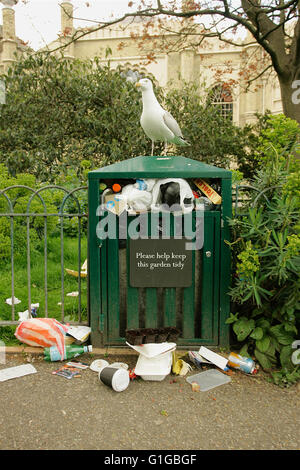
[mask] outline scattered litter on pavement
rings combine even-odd
[[[65,346],[64,338],[68,328],[54,319],[48,318],[32,318],[28,320],[22,321],[15,331],[16,338],[20,341],[31,346],[42,347],[56,346],[62,358],[64,356]]]
[[[76,326],[72,325],[68,326],[67,327],[67,334],[70,335],[77,340],[81,342],[85,342],[88,338],[91,332],[91,328],[87,326],[81,325]]]
[[[247,357],[243,357],[237,353],[231,352],[228,359],[228,365],[233,368],[236,369],[240,370],[248,374],[256,374],[257,372],[257,367],[252,359]]]
[[[92,346],[90,345],[86,346],[80,345],[73,344],[69,345],[64,345],[64,350],[62,355],[56,346],[52,346],[49,348],[44,348],[44,359],[47,361],[61,361],[66,359],[70,359],[78,356],[84,353],[91,352],[92,352]]]
[[[125,363],[119,362],[115,362],[109,365],[111,367],[118,368],[122,368],[126,370],[128,370],[128,365]]]
[[[0,382],[24,376],[31,374],[38,372],[37,371],[33,365],[29,364],[25,364],[23,365],[17,366],[4,369],[0,370]]]
[[[210,364],[210,361],[209,361],[205,359],[196,351],[189,351],[188,354],[190,360],[197,368],[202,369],[202,364]]]
[[[72,367],[77,367],[75,368],[80,369],[84,370],[89,368],[89,365],[86,363],[85,363],[78,361],[74,360],[74,361],[67,362],[67,364],[65,365]]]
[[[192,368],[189,364],[181,359],[177,358],[176,355],[175,351],[173,351],[173,355],[172,370],[173,374],[183,376],[187,374]]]
[[[142,377],[143,380],[154,381],[162,381],[170,374],[172,365],[172,353],[176,348],[176,343],[169,342],[161,343],[149,343],[138,346],[132,345],[126,342],[127,344],[139,353],[139,356],[134,371],[136,375]]]
[[[231,378],[225,375],[220,371],[213,369],[208,370],[189,377],[185,380],[191,384],[195,383],[199,385],[201,391],[207,391],[211,389],[230,382]]]
[[[194,392],[196,392],[200,391],[200,385],[198,383],[194,382],[191,383],[192,387],[192,391]]]
[[[102,369],[99,373],[99,380],[104,384],[112,388],[114,391],[119,392],[124,391],[128,386],[130,382],[129,372],[123,368],[119,368],[107,366]]]
[[[53,375],[57,375],[62,376],[68,379],[72,379],[74,377],[81,377],[81,371],[79,368],[70,366],[69,365],[65,365],[52,372]]]
[[[204,358],[206,359],[218,367],[223,370],[226,369],[227,364],[229,360],[203,346],[201,346],[199,350],[199,354]]]
[[[91,370],[98,373],[105,367],[109,366],[109,365],[108,361],[101,359],[96,359],[91,363],[90,368]]]

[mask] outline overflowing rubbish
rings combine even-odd
[[[114,391],[119,392],[124,391],[128,386],[130,382],[129,371],[128,371],[121,367],[119,368],[108,366],[102,369],[99,373],[99,380],[104,384],[112,388]]]
[[[228,359],[228,366],[242,371],[248,374],[256,374],[257,372],[257,368],[254,361],[250,358],[246,357],[243,357],[237,353],[231,352]]]
[[[173,207],[173,211],[177,205],[176,211],[184,213],[192,212],[194,205],[193,207],[194,196],[191,188],[189,184],[186,180],[178,178],[167,178],[158,180],[154,186],[152,192],[152,199],[151,210],[154,212],[160,211],[159,212],[166,210],[166,206]]]
[[[45,348],[44,351],[44,358],[46,361],[50,361],[52,362],[57,361],[61,361],[66,359],[70,359],[78,356],[84,353],[91,352],[92,352],[92,347],[91,345],[87,346],[73,344],[71,345],[65,345],[63,355],[56,346],[52,346],[49,348]]]
[[[195,199],[195,208],[196,210],[207,211],[213,210],[213,209],[215,206],[208,198],[204,197],[199,197]]]
[[[65,342],[64,338],[68,330],[67,326],[60,323],[57,320],[48,318],[35,318],[22,321],[15,331],[15,335],[18,340],[28,345],[47,348],[55,345],[61,357],[64,357]]]
[[[4,382],[4,381],[17,378],[36,373],[37,371],[33,365],[29,364],[25,364],[23,365],[17,366],[4,369],[0,370],[0,382]]]
[[[128,213],[153,212],[171,212],[185,214],[190,212],[194,209],[203,211],[210,210],[218,210],[222,201],[222,197],[218,194],[219,188],[215,183],[209,183],[205,180],[201,179],[163,178],[157,179],[149,178],[139,179],[133,180],[129,179],[115,182],[110,182],[106,180],[100,183],[99,188],[101,195],[101,203],[103,208],[119,216],[125,209]]]
[[[191,384],[196,384],[200,387],[200,391],[207,391],[211,389],[230,382],[231,378],[225,375],[220,371],[213,369],[209,369],[209,370],[201,372],[195,375],[187,377],[186,381]]]
[[[221,196],[205,181],[202,179],[198,178],[193,180],[194,184],[209,198],[212,203],[217,205],[221,204],[222,200]]]
[[[126,208],[126,201],[122,195],[122,194],[117,193],[113,193],[112,189],[106,188],[102,194],[102,203],[106,209],[113,213],[117,215],[120,215]]]

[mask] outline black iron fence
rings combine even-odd
[[[85,276],[88,283],[87,268],[87,252],[82,254],[82,240],[86,236],[87,218],[87,187],[83,186],[72,189],[67,189],[61,186],[50,185],[34,189],[24,185],[16,185],[0,190],[0,220],[7,220],[5,228],[9,234],[10,244],[8,256],[0,260],[2,265],[0,273],[0,280],[4,273],[10,270],[11,276],[11,281],[10,285],[3,286],[11,300],[11,319],[3,319],[0,312],[0,326],[18,324],[19,320],[16,316],[16,299],[15,260],[18,247],[15,243],[20,243],[20,237],[16,237],[16,230],[23,231],[24,235],[22,241],[27,246],[22,248],[26,253],[25,257],[27,277],[27,306],[30,316],[32,312],[32,279],[31,275],[32,269],[31,242],[32,228],[37,220],[36,229],[39,235],[40,249],[43,253],[43,311],[38,312],[40,316],[53,317],[48,308],[48,297],[49,291],[52,287],[48,280],[49,235],[49,221],[56,217],[57,222],[55,223],[56,235],[60,242],[60,303],[61,316],[59,321],[65,322],[65,279],[67,275],[64,257],[64,243],[66,228],[66,224],[72,220],[72,237],[77,239],[77,266],[73,267],[76,279],[78,304],[76,307],[77,315],[70,323],[75,324],[89,324],[88,301],[87,305],[87,312],[83,320],[82,313],[82,281]],[[49,199],[52,201],[49,208]]]
[[[34,220],[39,219],[39,233],[43,246],[43,309],[38,315],[47,317],[52,315],[48,308],[48,290],[53,288],[49,282],[48,275],[49,238],[48,229],[50,219],[57,217],[58,221],[55,225],[60,247],[60,319],[61,323],[65,321],[65,280],[68,271],[65,267],[64,250],[64,241],[66,234],[66,223],[72,219],[72,238],[77,240],[77,267],[73,266],[77,284],[76,296],[78,300],[76,307],[76,317],[71,320],[71,324],[89,324],[89,301],[88,297],[89,291],[88,284],[86,291],[86,313],[83,319],[82,310],[82,285],[83,277],[86,278],[84,282],[88,283],[87,268],[88,254],[82,252],[82,241],[86,236],[88,219],[87,200],[87,186],[82,186],[71,190],[61,186],[53,185],[44,186],[36,189],[23,185],[14,185],[0,190],[0,220],[7,219],[9,226],[9,254],[4,261],[0,259],[0,284],[3,273],[10,271],[10,284],[5,285],[5,291],[11,299],[11,319],[2,319],[0,310],[0,326],[19,324],[19,320],[16,316],[16,301],[15,294],[16,290],[15,267],[16,241],[16,230],[23,230],[26,256],[27,296],[27,307],[30,315],[32,308],[32,277],[31,236]],[[267,199],[266,193],[270,188],[263,192],[252,186],[237,185],[233,190],[232,198],[233,202],[233,217],[243,215],[243,208],[249,201],[249,192],[257,190],[257,196],[253,204],[257,204],[260,197]],[[49,191],[53,193],[60,192],[61,198],[56,198],[49,211],[49,196]],[[23,225],[16,226],[16,220],[23,220]],[[18,203],[19,199],[23,200],[22,211]],[[37,200],[39,204],[39,210],[37,210]]]

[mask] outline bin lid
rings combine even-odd
[[[223,178],[230,179],[232,174],[231,171],[181,156],[138,156],[109,165],[90,172],[89,173],[89,179],[103,179],[118,178],[118,175],[123,178],[164,178],[168,177],[179,178],[191,178],[195,177],[212,178]]]

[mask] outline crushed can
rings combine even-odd
[[[257,373],[257,369],[255,363],[252,359],[247,357],[243,357],[237,353],[231,352],[228,358],[228,366],[242,371],[248,374],[253,374]]]

